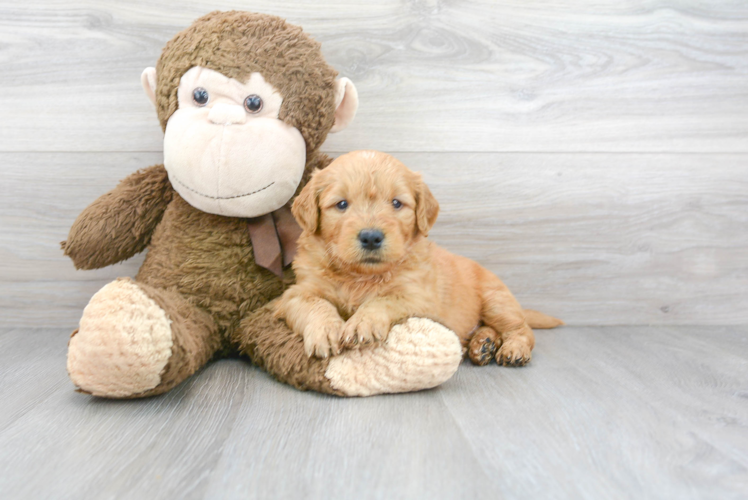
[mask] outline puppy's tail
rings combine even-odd
[[[529,309],[525,309],[524,312],[526,320],[529,326],[534,329],[549,329],[564,325],[563,321],[535,310]]]

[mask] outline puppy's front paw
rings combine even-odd
[[[341,345],[342,333],[344,325],[342,319],[328,323],[318,322],[308,325],[305,329],[303,335],[305,352],[309,357],[314,356],[321,358],[326,358],[332,355],[339,354],[342,347]]]
[[[524,366],[531,358],[531,348],[527,340],[522,337],[515,337],[504,341],[496,355],[496,360],[499,365],[508,366]]]
[[[386,340],[391,326],[391,320],[386,314],[362,314],[357,311],[345,324],[343,332],[343,346],[349,348],[359,346],[365,346],[378,341],[382,342]]]

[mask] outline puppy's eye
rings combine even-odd
[[[246,110],[251,113],[257,113],[261,110],[263,106],[263,102],[261,98],[257,95],[254,94],[249,96],[245,99],[244,104]]]
[[[206,89],[199,87],[193,90],[193,99],[196,104],[201,107],[207,103],[209,99],[209,95]]]
[[[399,210],[404,205],[399,200],[395,199],[393,199],[392,202],[393,207],[397,210]]]
[[[339,210],[343,211],[348,208],[348,203],[346,200],[342,200],[335,205]]]

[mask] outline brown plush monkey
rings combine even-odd
[[[175,387],[211,359],[240,351],[277,378],[296,387],[341,395],[362,395],[416,390],[436,386],[451,377],[461,360],[461,349],[455,334],[426,319],[412,319],[393,328],[386,345],[346,352],[330,359],[307,358],[301,338],[292,333],[285,324],[273,318],[270,303],[294,280],[289,266],[299,232],[287,206],[315,168],[324,168],[331,160],[318,150],[329,132],[341,130],[351,122],[358,104],[354,85],[325,63],[318,43],[279,17],[241,12],[215,12],[202,17],[167,43],[156,67],[143,71],[142,84],[155,105],[164,133],[164,164],[137,171],[85,209],[76,220],[63,247],[78,269],[93,269],[116,263],[148,248],[147,257],[135,279],[121,278],[105,286],[91,299],[69,344],[68,372],[80,391],[110,398],[131,398],[159,394]]]

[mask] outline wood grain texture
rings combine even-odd
[[[73,392],[64,370],[67,332],[59,329],[7,329],[0,331],[0,399],[0,492],[4,498],[186,498],[336,498],[617,499],[622,498],[743,499],[748,485],[748,331],[744,327],[570,327],[539,333],[533,361],[523,369],[462,365],[454,378],[435,390],[405,395],[344,399],[300,392],[276,382],[241,360],[218,361],[167,395],[138,401],[106,401]],[[36,346],[34,363],[29,365],[30,345]]]
[[[521,154],[405,153],[396,155],[414,170],[421,170],[441,205],[441,214],[430,237],[451,251],[473,258],[499,275],[525,305],[557,315],[570,324],[738,324],[748,322],[748,197],[748,155],[580,154]],[[58,248],[79,211],[131,172],[162,160],[158,153],[0,153],[0,161],[8,170],[0,192],[0,308],[5,310],[0,322],[8,326],[68,326],[72,331],[91,295],[117,276],[134,276],[143,256],[99,271],[76,271]]]
[[[145,67],[154,65],[165,42],[197,17],[214,9],[248,9],[285,16],[321,41],[328,61],[357,84],[361,101],[360,111],[351,129],[329,139],[328,149],[341,151],[363,148],[397,151],[491,151],[748,152],[748,3],[741,0],[710,1],[636,0],[604,4],[596,1],[568,2],[392,0],[343,2],[293,1],[190,1],[186,2],[39,0],[0,3],[0,85],[0,151],[161,151],[161,135],[154,112],[141,89],[138,76]]]

